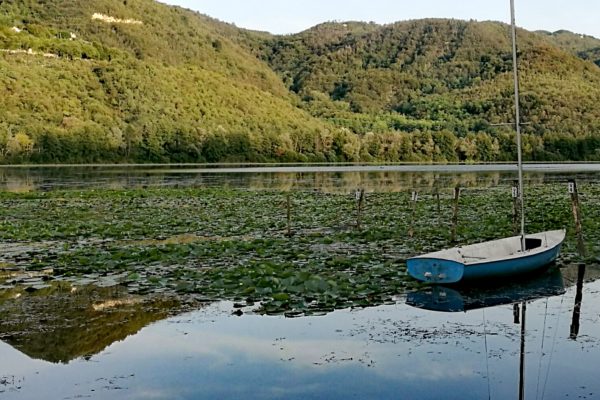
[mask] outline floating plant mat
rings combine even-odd
[[[107,287],[120,285],[130,293],[141,295],[161,293],[170,296],[192,296],[201,301],[233,300],[241,307],[257,303],[258,312],[293,316],[327,312],[339,308],[385,304],[419,285],[406,275],[405,259],[415,254],[452,246],[450,239],[454,189],[440,190],[439,212],[437,196],[432,192],[420,193],[418,204],[413,208],[410,192],[386,193],[367,193],[361,217],[361,228],[357,229],[355,193],[290,192],[290,223],[292,236],[288,236],[287,192],[234,190],[229,188],[185,189],[168,188],[143,190],[97,190],[36,192],[24,194],[0,193],[0,286],[6,290],[17,286],[32,291],[44,288],[52,279]],[[457,238],[460,245],[512,235],[513,228],[511,188],[506,185],[490,188],[464,190],[461,195]],[[560,263],[578,262],[569,194],[563,183],[530,186],[526,194],[528,230],[539,231],[567,227],[569,231]],[[591,263],[600,254],[600,185],[584,182],[579,188],[584,216],[583,224]]]

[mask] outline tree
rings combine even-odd
[[[25,158],[30,155],[33,151],[34,147],[34,142],[26,133],[20,132],[15,135],[11,135],[8,139],[6,145],[6,153],[9,158],[17,159],[21,157]]]
[[[433,140],[437,149],[436,153],[439,154],[439,161],[445,161],[452,162],[458,160],[457,151],[457,137],[447,130],[443,130],[441,131],[433,133]]]

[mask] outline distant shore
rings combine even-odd
[[[127,168],[143,169],[147,168],[152,170],[161,169],[184,173],[190,172],[199,173],[277,173],[354,172],[479,172],[505,172],[516,171],[517,165],[512,163],[461,164],[457,163],[449,164],[438,164],[432,163],[428,164],[414,163],[390,164],[370,164],[366,163],[354,164],[330,164],[326,163],[312,164],[300,164],[296,163],[286,164],[251,163],[221,163],[217,164],[46,164],[2,165],[0,169],[78,168],[96,168],[100,169]],[[600,172],[600,163],[526,163],[523,168],[528,172]]]

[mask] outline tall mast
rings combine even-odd
[[[514,0],[510,0],[511,16],[512,40],[513,62],[514,83],[515,95],[515,127],[517,139],[518,165],[519,197],[521,212],[521,250],[525,252],[525,224],[524,203],[523,190],[524,192],[523,175],[522,148],[520,113],[519,88],[519,77],[517,61],[517,41],[515,17],[515,13]]]

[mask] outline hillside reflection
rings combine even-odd
[[[0,339],[29,357],[55,363],[67,363],[81,357],[87,358],[102,351],[113,343],[135,334],[147,325],[166,318],[179,308],[179,302],[157,298],[145,298],[130,296],[123,287],[102,288],[90,286],[76,288],[64,283],[57,283],[33,293],[24,293],[18,288],[0,291]]]
[[[18,288],[0,290],[0,340],[31,358],[50,362],[67,364],[79,358],[88,358],[101,352],[112,344],[137,334],[143,328],[151,324],[199,307],[198,305],[184,305],[173,299],[133,296],[127,293],[126,288],[119,286],[104,288],[89,286],[75,288],[65,282],[54,282],[51,286],[29,294]],[[445,296],[443,303],[433,304],[438,307],[450,304],[452,311],[464,311],[468,309],[506,304],[516,301],[559,295],[570,287],[600,280],[600,268],[596,266],[588,267],[583,278],[580,269],[575,264],[520,284],[505,286],[502,292],[498,293],[492,289],[477,290],[463,288],[461,293],[471,303],[449,304],[453,299]],[[408,303],[426,308],[433,309],[423,305],[438,292],[427,289],[418,295],[408,293]],[[579,297],[579,309],[582,301]]]
[[[387,170],[375,171],[275,172],[242,172],[233,168],[227,172],[221,172],[217,169],[212,170],[169,167],[154,168],[137,166],[127,167],[79,167],[62,167],[0,168],[0,190],[15,192],[76,188],[93,188],[116,189],[148,187],[196,187],[225,186],[258,190],[314,190],[328,192],[349,192],[361,187],[368,191],[385,192],[403,191],[417,189],[425,191],[443,190],[457,186],[466,187],[492,187],[503,183],[510,184],[515,178],[515,173],[508,171],[487,172],[482,171],[464,172],[469,170],[468,166],[464,166],[464,171],[403,171]],[[566,179],[564,174],[557,172],[527,172],[526,177],[527,184],[535,184]],[[596,172],[569,172],[568,177],[586,181],[598,176]]]

